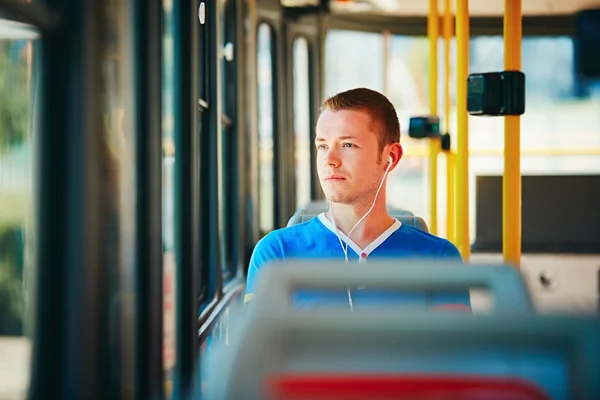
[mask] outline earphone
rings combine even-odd
[[[373,209],[378,197],[380,191],[382,187],[386,177],[392,165],[393,161],[393,157],[390,155],[387,163],[388,165],[379,186],[374,199],[372,205],[368,211],[363,216],[354,226],[350,231],[347,236],[349,241],[351,235],[353,231],[368,215]],[[332,207],[332,203],[330,200],[330,213],[332,221],[333,226],[337,237],[344,253],[345,259],[345,264],[349,264],[349,261],[347,253],[348,249],[348,242],[345,247],[338,232],[337,225],[334,216]],[[353,312],[353,304],[350,286],[347,289],[349,303],[351,311]]]

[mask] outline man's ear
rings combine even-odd
[[[393,143],[390,145],[389,152],[389,156],[392,160],[388,160],[392,164],[389,170],[391,171],[396,167],[398,163],[401,159],[403,155],[403,149],[400,143]],[[385,168],[387,169],[388,165],[386,161]]]

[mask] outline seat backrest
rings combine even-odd
[[[488,380],[486,391],[493,390],[494,398],[540,399],[600,398],[600,355],[599,326],[596,318],[537,315],[519,307],[529,301],[524,296],[520,304],[510,293],[525,294],[517,272],[511,266],[493,267],[485,265],[443,265],[436,261],[428,265],[396,260],[386,263],[372,263],[368,269],[355,265],[310,262],[284,263],[267,267],[257,284],[254,300],[247,309],[231,311],[243,321],[236,327],[231,319],[229,341],[213,354],[214,367],[207,386],[216,391],[213,399],[268,398],[268,381],[282,384],[301,377],[303,389],[313,389],[318,385],[321,398],[332,398],[343,393],[326,393],[322,382],[312,379],[318,375],[327,380],[324,385],[340,387],[340,379],[367,378],[357,390],[368,388],[373,392],[367,397],[376,399],[379,392],[390,387],[384,378],[391,376],[397,388],[418,377],[442,383],[449,376],[464,386],[481,386],[480,380],[487,377],[505,381],[504,387],[494,389]],[[477,317],[463,313],[403,311],[391,308],[357,310],[353,313],[327,308],[307,311],[293,306],[290,299],[293,292],[309,285],[322,287],[355,286],[360,282],[368,286],[413,288],[432,285],[454,287],[491,285],[504,305],[504,311],[484,317]],[[270,398],[318,398],[315,394],[286,389]],[[529,386],[519,388],[523,397],[507,395],[508,382],[527,382]],[[434,398],[453,397],[452,388],[447,387]],[[476,393],[464,398],[479,398]],[[534,386],[540,390],[535,393],[530,389]]]
[[[393,217],[397,219],[402,223],[419,229],[429,233],[428,228],[425,222],[422,218],[416,216],[410,215],[406,215],[403,210],[398,211],[388,210],[388,213]],[[293,226],[301,223],[306,222],[318,215],[318,213],[312,213],[307,212],[303,213],[298,213],[293,216],[290,219],[287,225],[287,227]]]
[[[313,214],[315,215],[329,210],[330,206],[329,201],[317,200],[306,204],[300,207],[296,210],[295,215],[300,214]],[[396,215],[414,215],[410,211],[395,207],[388,206],[388,211],[396,213]]]
[[[303,206],[298,208],[296,213],[302,213],[307,212],[316,214],[322,212],[327,211],[329,208],[329,202],[320,200],[318,201],[313,201]]]
[[[507,377],[484,377],[464,375],[388,374],[374,375],[370,373],[360,374],[329,374],[323,375],[316,373],[291,373],[274,374],[267,384],[268,400],[294,400],[309,399],[322,400],[381,399],[406,400],[410,399],[429,400],[440,399],[443,394],[448,398],[459,398],[463,400],[503,400],[507,399],[520,400],[552,400],[545,391],[535,384],[524,380]]]

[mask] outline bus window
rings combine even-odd
[[[258,94],[259,170],[259,197],[260,207],[259,228],[262,236],[274,229],[274,209],[275,205],[274,198],[274,128],[275,124],[274,103],[274,56],[273,52],[274,42],[271,28],[267,24],[263,23],[258,27],[257,50]]]
[[[35,198],[32,193],[34,160],[34,139],[31,131],[33,91],[32,54],[33,40],[0,39],[0,355],[0,392],[11,398],[25,398],[29,382],[30,352],[31,348],[29,323],[32,319],[31,311],[33,284],[32,270],[34,256],[33,239],[33,214]]]
[[[294,41],[293,54],[294,96],[294,122],[295,144],[295,167],[296,189],[296,208],[301,207],[308,203],[311,198],[311,159],[310,154],[311,150],[310,125],[310,98],[309,55],[307,42],[305,38],[299,37]]]
[[[232,0],[227,0],[220,3],[218,10],[222,33],[222,43],[219,45],[225,49],[225,53],[221,63],[222,77],[222,115],[221,119],[222,123],[221,137],[223,170],[221,187],[223,200],[222,213],[224,244],[225,249],[222,270],[223,281],[226,282],[236,276],[238,256],[237,237],[239,220],[237,207],[239,198],[238,189],[239,185],[236,180],[238,167],[236,154],[239,150],[236,127],[237,123],[236,103],[237,99],[236,65],[237,61],[234,56],[236,32],[236,7],[240,5]]]
[[[340,30],[332,30],[327,33],[326,44],[325,87],[325,96],[329,96],[342,91],[357,87],[366,87],[380,92],[384,90],[382,77],[383,67],[383,40],[381,34]]]
[[[390,205],[408,210],[430,222],[429,195],[429,159],[425,156],[428,152],[428,142],[424,140],[413,139],[408,136],[408,127],[411,116],[420,115],[426,115],[430,113],[428,76],[429,64],[429,43],[426,37],[392,35],[389,40],[389,58],[387,68],[388,77],[387,82],[387,94],[396,109],[400,123],[401,135],[401,141],[405,154],[395,170],[390,173],[387,188],[387,200]],[[438,232],[446,220],[438,217]],[[443,82],[442,76],[437,81]],[[444,69],[438,69],[442,74]],[[444,178],[439,180],[445,182]],[[438,192],[442,191],[441,186]]]
[[[176,84],[174,73],[174,34],[172,1],[166,0],[163,3],[164,20],[163,43],[163,96],[162,153],[163,157],[162,170],[162,214],[163,227],[162,231],[163,253],[163,349],[163,366],[166,383],[166,399],[171,398],[170,386],[176,363],[176,303],[176,257],[175,212],[176,190],[175,161],[178,156],[174,138],[174,122],[173,97]]]

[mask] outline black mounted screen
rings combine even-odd
[[[594,10],[585,10],[576,14],[575,19],[574,50],[575,48],[575,67],[578,74],[586,78],[600,78],[600,9]]]

